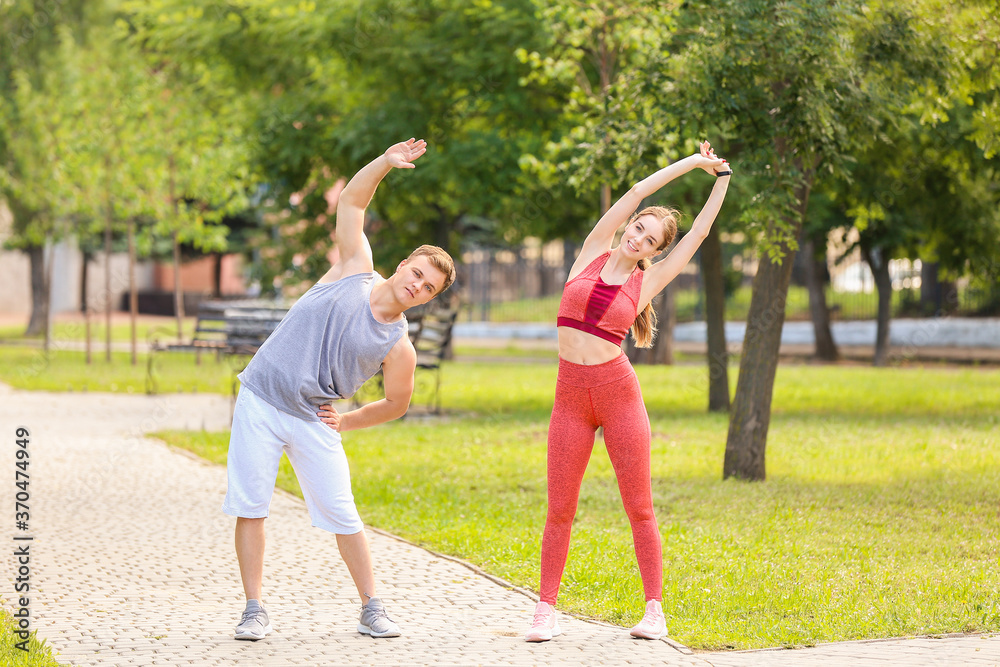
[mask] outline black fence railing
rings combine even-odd
[[[523,247],[512,250],[477,250],[466,253],[459,274],[459,287],[462,300],[460,321],[523,322],[555,322],[564,281],[570,267],[563,259],[576,248],[562,248],[557,245]],[[826,290],[826,298],[833,320],[864,320],[877,318],[878,294],[869,283],[860,291],[838,290],[829,285]],[[958,316],[1000,316],[1000,285],[986,287],[958,284],[956,301],[953,297],[945,306],[947,314]],[[668,288],[674,290],[677,322],[704,320],[705,315],[704,294],[698,272],[698,264],[695,260]],[[920,288],[901,286],[892,293],[892,317],[929,317],[942,313],[942,305],[921,298]],[[734,321],[745,320],[749,309],[752,277],[746,275],[741,283],[727,296],[726,319]],[[809,320],[808,290],[803,286],[792,284],[789,289],[786,305],[786,320]]]

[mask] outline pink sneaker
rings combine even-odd
[[[555,609],[551,606],[544,602],[539,602],[536,606],[532,623],[530,628],[525,637],[525,641],[530,642],[539,642],[551,640],[552,638],[561,634],[556,617]]]
[[[647,639],[655,640],[659,639],[667,634],[665,619],[660,601],[650,600],[647,604],[645,614],[640,623],[633,627],[630,632],[631,636]]]

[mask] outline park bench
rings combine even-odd
[[[234,378],[242,369],[286,314],[288,309],[264,301],[248,300],[244,301],[207,301],[199,305],[195,330],[191,340],[185,343],[161,343],[159,338],[167,332],[161,330],[150,332],[149,351],[147,363],[147,393],[157,393],[156,363],[161,352],[195,352],[196,363],[200,364],[202,352],[214,352],[217,360],[230,356],[237,362],[234,366]]]

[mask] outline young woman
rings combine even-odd
[[[649,347],[655,333],[655,315],[649,303],[684,268],[705,238],[722,205],[732,172],[727,162],[717,157],[706,141],[698,153],[682,159],[637,183],[606,212],[587,238],[569,274],[560,305],[558,321],[559,366],[555,398],[548,435],[548,510],[542,545],[540,597],[526,641],[546,641],[560,633],[554,609],[565,564],[582,479],[590,457],[597,427],[603,427],[606,447],[615,471],[632,534],[647,603],[644,619],[630,631],[635,636],[655,640],[667,634],[662,607],[662,565],[660,537],[652,506],[650,467],[650,425],[635,373],[620,346],[630,329],[638,347]],[[629,217],[646,198],[677,177],[698,167],[718,177],[710,196],[691,229],[664,260],[652,265],[650,261],[672,243],[677,229],[677,211],[662,207],[648,207]],[[617,231],[629,219],[618,247],[611,248]]]

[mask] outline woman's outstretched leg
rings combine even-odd
[[[568,552],[573,520],[576,513],[581,483],[592,452],[596,429],[589,414],[590,397],[588,389],[557,385],[556,399],[549,426],[547,461],[547,485],[548,507],[542,544],[541,565],[540,599],[550,605],[555,605]]]
[[[661,603],[663,571],[661,539],[652,504],[650,460],[650,426],[637,379],[633,375],[618,382],[601,388],[607,395],[606,404],[615,407],[605,417],[603,425],[606,446],[615,471],[623,504],[631,526],[636,556],[642,578],[646,607],[643,620],[630,631],[633,636],[657,640],[666,634],[666,625]]]
[[[546,641],[560,633],[554,609],[567,557],[573,521],[576,511],[581,483],[592,451],[596,429],[589,411],[590,403],[588,390],[557,382],[556,397],[549,428],[547,462],[547,484],[548,506],[541,553],[540,601],[536,607],[531,627],[525,637],[528,642]]]

